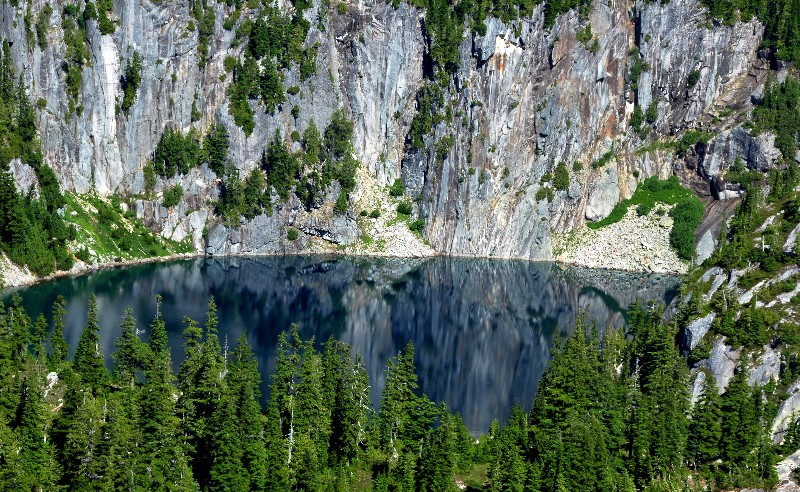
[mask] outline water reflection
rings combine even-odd
[[[264,374],[271,374],[278,333],[296,322],[304,339],[313,336],[321,343],[332,336],[351,344],[365,359],[371,379],[373,399],[377,403],[384,382],[382,366],[410,340],[414,342],[421,389],[436,402],[443,401],[461,414],[469,428],[476,434],[488,429],[492,419],[506,420],[514,401],[529,407],[550,355],[550,347],[557,330],[564,336],[573,330],[577,314],[583,310],[602,327],[624,324],[624,308],[638,297],[670,303],[678,280],[673,277],[566,268],[551,264],[514,261],[443,258],[419,259],[385,259],[307,256],[256,258],[200,259],[113,269],[36,285],[21,291],[25,306],[34,318],[44,308],[48,313],[58,294],[69,301],[65,335],[74,348],[86,319],[86,300],[94,292],[99,304],[104,354],[110,355],[125,306],[133,306],[141,328],[145,330],[155,311],[155,294],[163,296],[162,311],[166,320],[176,366],[182,354],[183,315],[204,321],[208,297],[213,294],[219,307],[220,336],[232,346],[245,329]]]

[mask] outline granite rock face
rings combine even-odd
[[[11,43],[12,57],[32,100],[43,100],[37,115],[45,157],[67,190],[139,195],[144,189],[143,170],[165,128],[205,132],[214,121],[220,121],[231,135],[230,160],[243,176],[260,163],[261,154],[276,129],[286,136],[296,129],[302,133],[312,118],[323,129],[339,107],[355,122],[354,152],[377,186],[385,186],[401,176],[414,203],[414,218],[424,219],[423,237],[440,253],[536,259],[553,259],[552,233],[565,233],[608,214],[618,201],[632,195],[639,180],[654,175],[666,177],[681,165],[670,151],[635,152],[643,143],[628,127],[635,103],[644,109],[654,101],[660,113],[650,135],[655,139],[704,124],[706,113],[744,101],[763,84],[756,52],[763,28],[757,23],[707,27],[695,20],[704,13],[696,0],[674,0],[666,4],[637,1],[633,11],[624,3],[597,3],[589,17],[595,39],[583,45],[575,34],[587,24],[574,11],[561,15],[551,29],[543,28],[541,5],[531,18],[507,24],[490,17],[485,35],[466,32],[459,48],[460,67],[443,93],[454,118],[437,126],[421,152],[406,143],[420,91],[425,84],[430,37],[424,29],[424,11],[401,2],[397,8],[378,0],[347,4],[346,11],[321,13],[317,2],[303,14],[312,23],[305,45],[318,47],[316,72],[301,82],[297,68],[283,71],[284,85],[301,88],[272,116],[253,100],[256,128],[248,138],[228,113],[227,90],[232,77],[224,71],[224,58],[241,54],[244,45],[234,45],[234,30],[222,27],[231,10],[224,2],[208,2],[217,16],[206,65],[199,67],[199,31],[189,29],[189,4],[135,0],[115,3],[116,32],[102,36],[95,21],[87,21],[88,61],[83,68],[79,111],[69,112],[64,66],[63,0],[53,0],[46,49],[28,43],[23,18],[29,3],[34,19],[46,2],[32,1],[0,5],[0,31]],[[338,215],[324,206],[307,217],[297,215],[293,196],[271,217],[257,217],[241,225],[223,224],[212,208],[220,179],[207,171],[159,182],[156,191],[181,180],[186,191],[182,205],[171,210],[161,209],[157,199],[135,205],[143,219],[167,238],[191,238],[197,250],[204,250],[207,236],[209,252],[273,252],[299,250],[322,241],[346,245],[361,237],[353,219],[358,210]],[[768,136],[753,138],[739,127],[715,139],[703,166],[712,175],[734,154],[761,168],[773,153]],[[143,57],[142,83],[130,111],[120,112],[122,70],[135,51]],[[568,189],[558,190],[541,178],[563,162],[571,172]],[[637,55],[648,65],[634,89],[628,72]],[[296,227],[309,239],[288,245],[283,239],[286,227]],[[444,157],[433,149],[444,138],[453,140]],[[245,7],[240,22],[259,14]],[[689,88],[690,75],[698,70],[698,83]],[[301,108],[297,120],[290,114],[293,106]]]
[[[712,312],[704,317],[696,319],[690,323],[684,328],[683,341],[683,347],[689,350],[693,350],[698,345],[702,339],[710,329],[716,315]]]

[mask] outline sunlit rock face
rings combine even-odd
[[[762,87],[767,72],[756,54],[763,28],[755,21],[727,27],[702,22],[704,14],[697,1],[637,2],[634,9],[624,2],[597,2],[585,22],[574,11],[562,14],[551,28],[544,29],[540,5],[530,18],[506,24],[494,18],[486,19],[486,35],[466,32],[459,46],[460,66],[443,92],[453,118],[439,123],[425,139],[424,151],[412,150],[407,138],[420,92],[428,79],[430,38],[424,31],[425,12],[401,2],[396,9],[382,0],[368,0],[320,14],[318,1],[303,14],[311,25],[305,47],[317,46],[316,71],[301,81],[297,66],[283,72],[284,85],[300,88],[272,115],[254,100],[255,129],[248,138],[229,114],[228,89],[234,76],[224,68],[225,57],[240,56],[247,43],[234,44],[236,26],[228,31],[222,26],[232,9],[223,2],[209,2],[216,18],[205,66],[199,66],[199,35],[186,2],[116,1],[114,16],[118,24],[114,33],[102,36],[95,21],[88,19],[86,39],[89,57],[83,69],[76,111],[70,111],[65,70],[64,0],[55,0],[47,29],[48,47],[30,46],[24,23],[25,7],[0,6],[0,35],[10,42],[13,61],[36,105],[45,157],[67,189],[84,192],[139,194],[144,190],[143,170],[165,128],[204,133],[214,121],[220,121],[231,135],[230,162],[244,175],[260,164],[262,153],[277,129],[287,140],[294,129],[302,132],[312,119],[323,129],[339,107],[355,122],[354,153],[379,187],[401,176],[414,203],[414,215],[425,219],[424,236],[436,251],[451,254],[552,260],[552,233],[566,232],[607,215],[616,202],[631,195],[641,179],[654,175],[665,177],[682,165],[671,152],[636,153],[643,143],[628,126],[635,103],[644,109],[654,102],[660,112],[649,138],[656,139],[707,123],[709,110],[750,104],[749,97]],[[331,210],[339,189],[329,189],[319,213],[304,213],[295,197],[275,205],[275,214],[238,225],[224,224],[212,213],[220,179],[205,168],[182,176],[158,180],[156,194],[178,183],[185,191],[181,205],[166,210],[159,199],[137,201],[136,212],[155,230],[178,241],[190,236],[197,250],[220,254],[243,252],[277,253],[312,250],[313,238],[350,245],[361,235],[354,221],[358,209],[337,217]],[[120,111],[120,78],[134,51],[143,57],[142,84],[129,111]],[[720,153],[740,154],[741,131],[731,131],[716,140],[703,174],[721,174]],[[570,187],[543,200],[541,178],[561,162],[570,169]],[[647,65],[635,87],[630,80],[630,69],[637,56]],[[303,240],[292,243],[282,240],[288,225],[303,231]],[[575,36],[590,21],[594,39],[582,44]],[[598,168],[591,165],[610,151],[615,158]],[[762,167],[764,159],[750,151],[744,157]],[[440,156],[435,149],[446,138],[453,144]],[[239,23],[259,15],[245,6]],[[46,2],[29,2],[35,19]]]
[[[102,271],[89,275],[36,285],[21,292],[26,305],[33,316],[48,309],[60,293],[68,302],[65,336],[73,348],[86,321],[86,303],[92,292],[97,296],[101,317],[103,352],[111,354],[125,306],[133,307],[144,334],[155,311],[155,295],[162,295],[161,311],[167,323],[176,368],[182,358],[183,315],[204,322],[208,298],[213,295],[219,308],[221,340],[232,350],[243,331],[253,346],[264,378],[263,390],[267,392],[278,334],[297,322],[304,338],[314,337],[319,345],[332,336],[350,344],[365,360],[376,405],[385,382],[383,371],[386,362],[413,341],[421,392],[461,413],[473,433],[485,432],[494,418],[504,421],[515,401],[529,408],[548,360],[554,337],[571,333],[581,312],[588,323],[596,322],[602,331],[609,326],[623,327],[625,308],[639,297],[667,303],[673,298],[677,278],[561,268],[551,264],[514,261],[434,258],[422,260],[386,259],[358,259],[343,257],[283,257],[279,258],[194,260]]]

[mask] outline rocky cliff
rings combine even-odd
[[[753,140],[738,121],[763,83],[770,66],[757,52],[763,28],[756,20],[727,27],[709,22],[696,0],[661,2],[597,2],[586,20],[573,11],[557,17],[554,27],[545,29],[541,5],[530,18],[506,23],[488,17],[484,36],[466,30],[458,48],[460,64],[443,92],[450,116],[433,127],[421,151],[408,144],[409,128],[419,108],[418,95],[430,78],[431,37],[425,26],[425,12],[402,2],[396,7],[376,0],[330,5],[316,2],[302,14],[311,26],[303,46],[317,49],[315,70],[302,79],[296,67],[282,71],[285,86],[299,87],[272,115],[254,100],[255,126],[249,137],[230,116],[228,89],[233,78],[224,65],[226,57],[238,57],[244,48],[234,35],[238,27],[259,15],[245,4],[237,21],[226,26],[234,8],[223,2],[208,2],[215,18],[211,34],[197,30],[186,2],[117,1],[108,16],[115,26],[112,34],[102,34],[97,20],[85,19],[87,58],[77,65],[81,74],[76,92],[64,1],[28,0],[0,5],[0,35],[10,42],[13,59],[36,106],[45,157],[67,190],[127,195],[141,218],[164,236],[178,241],[190,238],[197,250],[214,254],[318,251],[344,245],[359,251],[390,254],[423,253],[553,259],[553,237],[608,215],[615,203],[631,195],[642,178],[676,172],[710,196],[708,180],[719,175],[733,158],[741,155],[750,166],[771,166],[776,152],[769,139]],[[294,151],[300,144],[287,139],[294,129],[302,132],[312,119],[323,129],[339,107],[355,122],[354,151],[362,166],[346,214],[333,211],[338,183],[332,184],[320,206],[308,210],[293,195],[286,201],[273,194],[274,214],[227,225],[213,213],[220,180],[205,167],[157,182],[154,196],[145,196],[144,166],[150,161],[159,138],[167,128],[204,133],[214,121],[221,121],[230,135],[229,161],[244,175],[259,165],[262,153],[277,128]],[[395,205],[384,188],[400,176],[432,250],[391,220],[369,225],[357,215],[374,207],[391,216]],[[722,132],[707,148],[691,149],[685,160],[651,145],[649,153],[639,149],[691,127]],[[141,84],[128,111],[120,111],[123,70],[135,52],[142,57]],[[648,132],[634,132],[630,123],[634,108],[656,107],[658,115]],[[164,208],[160,193],[179,182],[185,191],[179,206]],[[561,162],[570,170],[569,186],[556,188],[546,179]],[[31,19],[38,19],[48,43],[36,42],[29,31]],[[286,228],[300,230],[300,240],[286,240]],[[383,235],[384,240],[364,247],[364,237]],[[292,11],[292,5],[279,2],[281,10]]]

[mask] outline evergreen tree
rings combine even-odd
[[[53,462],[52,451],[47,439],[47,435],[45,431],[46,423],[44,419],[45,413],[42,403],[42,392],[41,383],[37,377],[31,385],[30,377],[23,383],[20,405],[17,416],[15,428],[19,445],[18,466],[19,475],[17,483],[22,484],[19,489],[36,490],[45,490],[53,487],[55,482],[55,463]]]
[[[261,380],[256,359],[244,333],[243,333],[233,354],[233,360],[227,377],[229,381],[228,385],[236,412],[237,429],[242,451],[241,468],[247,471],[250,490],[262,490],[265,486],[266,468],[266,454],[265,450],[263,420],[260,404],[260,391],[259,386]]]
[[[690,425],[689,438],[687,445],[690,462],[697,466],[714,461],[719,458],[719,446],[722,435],[721,422],[721,402],[714,377],[708,375],[704,382],[703,391],[692,412],[692,421]]]
[[[115,352],[112,356],[115,362],[114,371],[114,378],[116,383],[123,386],[134,387],[136,380],[136,370],[140,368],[142,363],[141,358],[142,349],[141,342],[138,337],[136,322],[131,308],[127,306],[124,316],[120,325],[120,334],[115,343]]]
[[[414,363],[414,349],[410,341],[399,355],[387,363],[386,372],[386,384],[381,396],[381,410],[379,415],[380,439],[380,444],[387,453],[393,454],[404,448],[412,445],[418,446],[435,417],[436,409],[427,397],[416,395],[418,384]]]
[[[38,364],[44,367],[48,356],[46,346],[48,324],[44,315],[40,313],[34,325],[34,351]]]
[[[83,330],[75,351],[74,360],[74,368],[82,383],[96,391],[106,384],[108,376],[100,342],[100,332],[97,301],[93,293],[89,298],[88,313],[88,320]]]
[[[351,358],[351,346],[331,338],[325,345],[325,350],[323,355],[325,399],[329,408],[332,408],[330,420],[330,449],[332,453],[330,459],[335,463],[346,463],[353,460],[361,447],[366,444],[366,431],[371,402],[368,378],[363,360],[360,356]]]
[[[242,470],[243,450],[240,430],[238,424],[237,411],[234,398],[229,392],[225,392],[210,421],[213,431],[209,432],[208,461],[203,461],[202,466],[209,466],[207,491],[248,491],[250,483],[249,475]]]
[[[64,317],[66,314],[66,302],[63,296],[59,295],[53,307],[53,328],[50,339],[51,354],[49,361],[49,370],[57,370],[67,359],[69,352],[69,346],[64,338],[63,330],[64,326]]]
[[[102,476],[104,465],[101,449],[104,422],[102,405],[88,389],[80,392],[82,399],[78,405],[73,418],[71,419],[64,450],[65,464],[62,479],[70,490],[87,490],[91,489],[95,480]]]
[[[219,176],[224,176],[229,146],[229,136],[225,127],[218,120],[212,126],[203,144],[203,148],[206,153],[209,167]]]
[[[271,395],[265,422],[265,433],[264,437],[265,445],[265,482],[268,490],[276,492],[281,492],[290,490],[289,481],[289,458],[287,440],[283,433],[278,405],[274,404]]]
[[[106,424],[103,429],[102,451],[104,464],[102,484],[110,490],[133,490],[138,486],[149,483],[144,479],[147,475],[147,467],[148,463],[141,454],[142,435],[137,425],[138,413],[138,404],[137,399],[140,395],[138,387],[127,387],[122,392],[114,393],[109,396],[105,406]]]
[[[146,382],[142,389],[140,420],[140,426],[143,438],[142,449],[142,459],[149,464],[146,488],[168,488],[172,490],[193,490],[197,488],[179,433],[180,422],[176,414],[175,403],[176,388],[173,383],[172,366],[165,324],[160,312],[161,296],[156,297],[157,306],[156,315],[150,326],[150,336],[148,342],[148,352],[143,369],[144,378]]]
[[[304,166],[308,168],[316,164],[320,158],[322,139],[319,131],[314,120],[312,118],[304,132],[302,141],[304,153]]]

